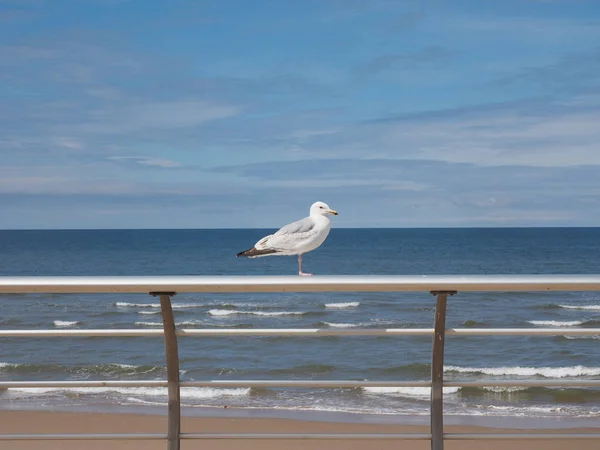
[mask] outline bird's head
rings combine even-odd
[[[318,201],[313,204],[310,209],[310,215],[320,215],[325,216],[330,214],[334,215],[338,215],[337,211],[331,209],[326,203]]]

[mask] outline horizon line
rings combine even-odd
[[[213,231],[218,230],[225,231],[248,230],[277,230],[277,227],[250,227],[246,228],[238,227],[202,227],[194,228],[190,227],[182,228],[135,228],[131,227],[119,228],[110,228],[105,228],[0,228],[0,232],[13,231],[201,231]],[[545,229],[593,229],[600,228],[600,225],[596,226],[576,225],[525,225],[521,226],[420,226],[405,227],[401,226],[393,227],[338,227],[332,228],[332,231],[336,229],[347,230],[372,230],[376,229],[383,230],[398,230],[402,229],[407,230],[444,229]]]

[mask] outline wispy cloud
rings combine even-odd
[[[473,163],[484,166],[515,164],[526,165],[559,166],[600,163],[599,147],[600,131],[596,124],[600,122],[600,105],[580,105],[576,103],[566,104],[561,101],[541,98],[536,100],[480,105],[424,113],[395,116],[347,128],[335,135],[315,139],[312,146],[314,152],[306,148],[306,154],[318,154],[331,156],[352,155],[364,155],[367,148],[374,157],[416,158],[456,162]]]
[[[152,167],[169,168],[167,169],[176,168],[181,168],[182,164],[170,160],[164,159],[160,159],[151,157],[139,156],[112,156],[107,159],[114,161],[125,162],[131,162],[143,166]]]
[[[143,102],[129,106],[125,106],[119,110],[111,108],[101,109],[93,111],[88,115],[88,119],[74,126],[75,130],[88,133],[106,133],[113,134],[126,133],[138,130],[151,129],[171,129],[197,126],[206,122],[238,115],[240,108],[236,106],[213,104],[203,101],[175,101],[171,102]]]

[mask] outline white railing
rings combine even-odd
[[[47,387],[61,388],[90,387],[166,387],[168,391],[168,431],[163,434],[0,434],[0,441],[29,440],[109,440],[126,439],[147,440],[166,439],[168,450],[179,450],[181,439],[396,439],[430,440],[432,450],[442,450],[445,440],[502,439],[600,439],[600,433],[577,434],[573,433],[549,434],[520,433],[516,434],[444,433],[442,387],[516,386],[539,386],[600,387],[600,380],[553,380],[443,381],[443,372],[445,336],[505,336],[600,335],[600,328],[513,328],[507,329],[445,328],[447,296],[462,292],[600,291],[600,275],[494,275],[490,276],[321,276],[306,278],[301,277],[247,276],[214,277],[192,276],[116,277],[0,277],[0,294],[57,293],[149,293],[160,298],[164,330],[113,329],[65,330],[0,330],[0,338],[164,336],[167,367],[167,380],[133,381],[0,381],[0,388]],[[180,433],[180,387],[287,387],[320,388],[377,387],[431,387],[431,433],[384,434],[248,434]],[[401,336],[432,335],[432,362],[431,379],[422,381],[275,380],[234,380],[180,381],[177,336],[233,336]],[[429,292],[437,296],[433,328],[411,329],[216,329],[176,329],[171,304],[172,295],[186,292],[220,293],[243,292]]]

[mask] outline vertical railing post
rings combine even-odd
[[[180,431],[181,427],[180,398],[180,389],[179,366],[178,348],[174,318],[171,302],[171,297],[177,293],[171,292],[151,292],[150,295],[159,296],[162,314],[167,368],[168,394],[168,425],[167,450],[180,450]]]
[[[444,359],[445,328],[447,296],[455,294],[455,291],[433,291],[432,294],[437,296],[434,324],[434,333],[432,347],[431,381],[432,381],[430,414],[431,420],[431,436],[432,434],[431,447],[432,450],[444,450],[443,405],[443,381]]]

